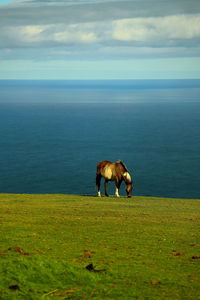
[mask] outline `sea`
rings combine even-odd
[[[0,80],[0,193],[17,193],[46,194],[51,193],[89,195],[96,195],[95,179],[97,162],[104,160],[116,161],[121,160],[125,163],[132,177],[134,184],[133,195],[144,196],[200,199],[200,80],[81,80],[62,81],[30,80]],[[113,196],[115,189],[112,181],[109,185],[109,193]],[[125,195],[125,187],[122,183],[120,194]]]

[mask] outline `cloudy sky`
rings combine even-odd
[[[68,0],[56,1],[52,0],[0,0],[0,79],[117,79],[200,78],[200,0]]]

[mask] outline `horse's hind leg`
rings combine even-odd
[[[99,198],[100,197],[101,197],[100,187],[101,179],[101,175],[97,173],[96,176],[96,186]]]
[[[109,196],[107,192],[108,184],[108,180],[105,180],[104,185],[105,196],[109,197],[107,196]]]

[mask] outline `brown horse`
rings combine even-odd
[[[118,161],[114,163],[106,160],[106,161],[99,162],[97,165],[96,180],[96,185],[98,193],[98,196],[101,196],[100,190],[100,186],[101,178],[104,177],[105,181],[104,186],[105,192],[105,196],[108,196],[107,190],[108,182],[111,181],[115,181],[116,188],[116,192],[115,194],[118,198],[119,196],[119,189],[122,182],[123,181],[125,182],[127,195],[129,197],[131,197],[131,192],[133,188],[133,185],[131,177],[126,167],[122,162],[123,161]]]

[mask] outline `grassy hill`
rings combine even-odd
[[[200,201],[188,199],[172,199],[147,197],[117,198],[100,198],[88,196],[66,195],[30,195],[0,194],[0,224],[1,228],[0,261],[0,299],[97,299],[200,299],[199,283],[200,277],[200,226]]]

